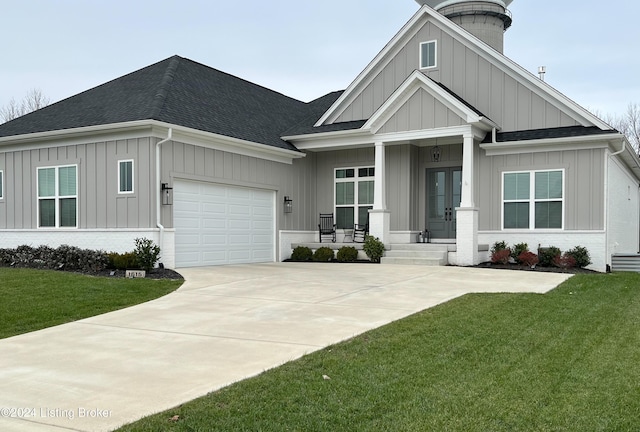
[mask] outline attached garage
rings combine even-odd
[[[275,191],[247,188],[200,182],[179,180],[174,183],[174,216],[176,267],[188,267],[246,263],[269,262],[275,261]]]

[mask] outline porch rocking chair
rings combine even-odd
[[[324,214],[320,213],[320,222],[318,226],[319,232],[319,242],[322,242],[323,237],[331,237],[331,241],[335,243],[336,241],[336,225],[334,222],[334,217],[333,213],[329,214]]]
[[[365,240],[368,233],[368,225],[361,225],[357,224],[354,226],[353,241],[359,243],[364,243]]]

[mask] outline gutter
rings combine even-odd
[[[616,156],[622,153],[626,150],[626,139],[623,138],[621,141],[622,141],[622,146],[620,150],[613,153],[608,156],[610,157]]]
[[[161,181],[161,176],[160,151],[161,145],[171,140],[172,139],[173,129],[169,127],[167,137],[156,144],[156,185],[158,193],[156,199],[156,225],[160,232],[159,238],[160,248],[163,249],[164,247],[164,233],[165,227],[161,223],[161,205],[162,199],[160,187]]]

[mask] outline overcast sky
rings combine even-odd
[[[0,0],[0,29],[4,41],[0,58],[0,106],[4,106],[13,98],[20,100],[31,88],[37,88],[55,102],[176,54],[224,71],[307,102],[331,91],[345,89],[420,7],[414,0],[247,0],[243,1],[195,0]],[[640,57],[636,51],[640,39],[640,1],[624,0],[617,3],[615,8],[593,0],[515,0],[511,6],[513,25],[505,34],[505,54],[533,73],[543,64],[547,67],[546,81],[581,105],[601,113],[622,114],[630,102],[640,103]]]

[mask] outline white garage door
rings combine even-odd
[[[274,210],[275,192],[262,190],[188,181],[175,181],[174,186],[174,214],[176,267],[187,267],[243,263],[270,262],[274,261],[275,251],[275,219]]]

